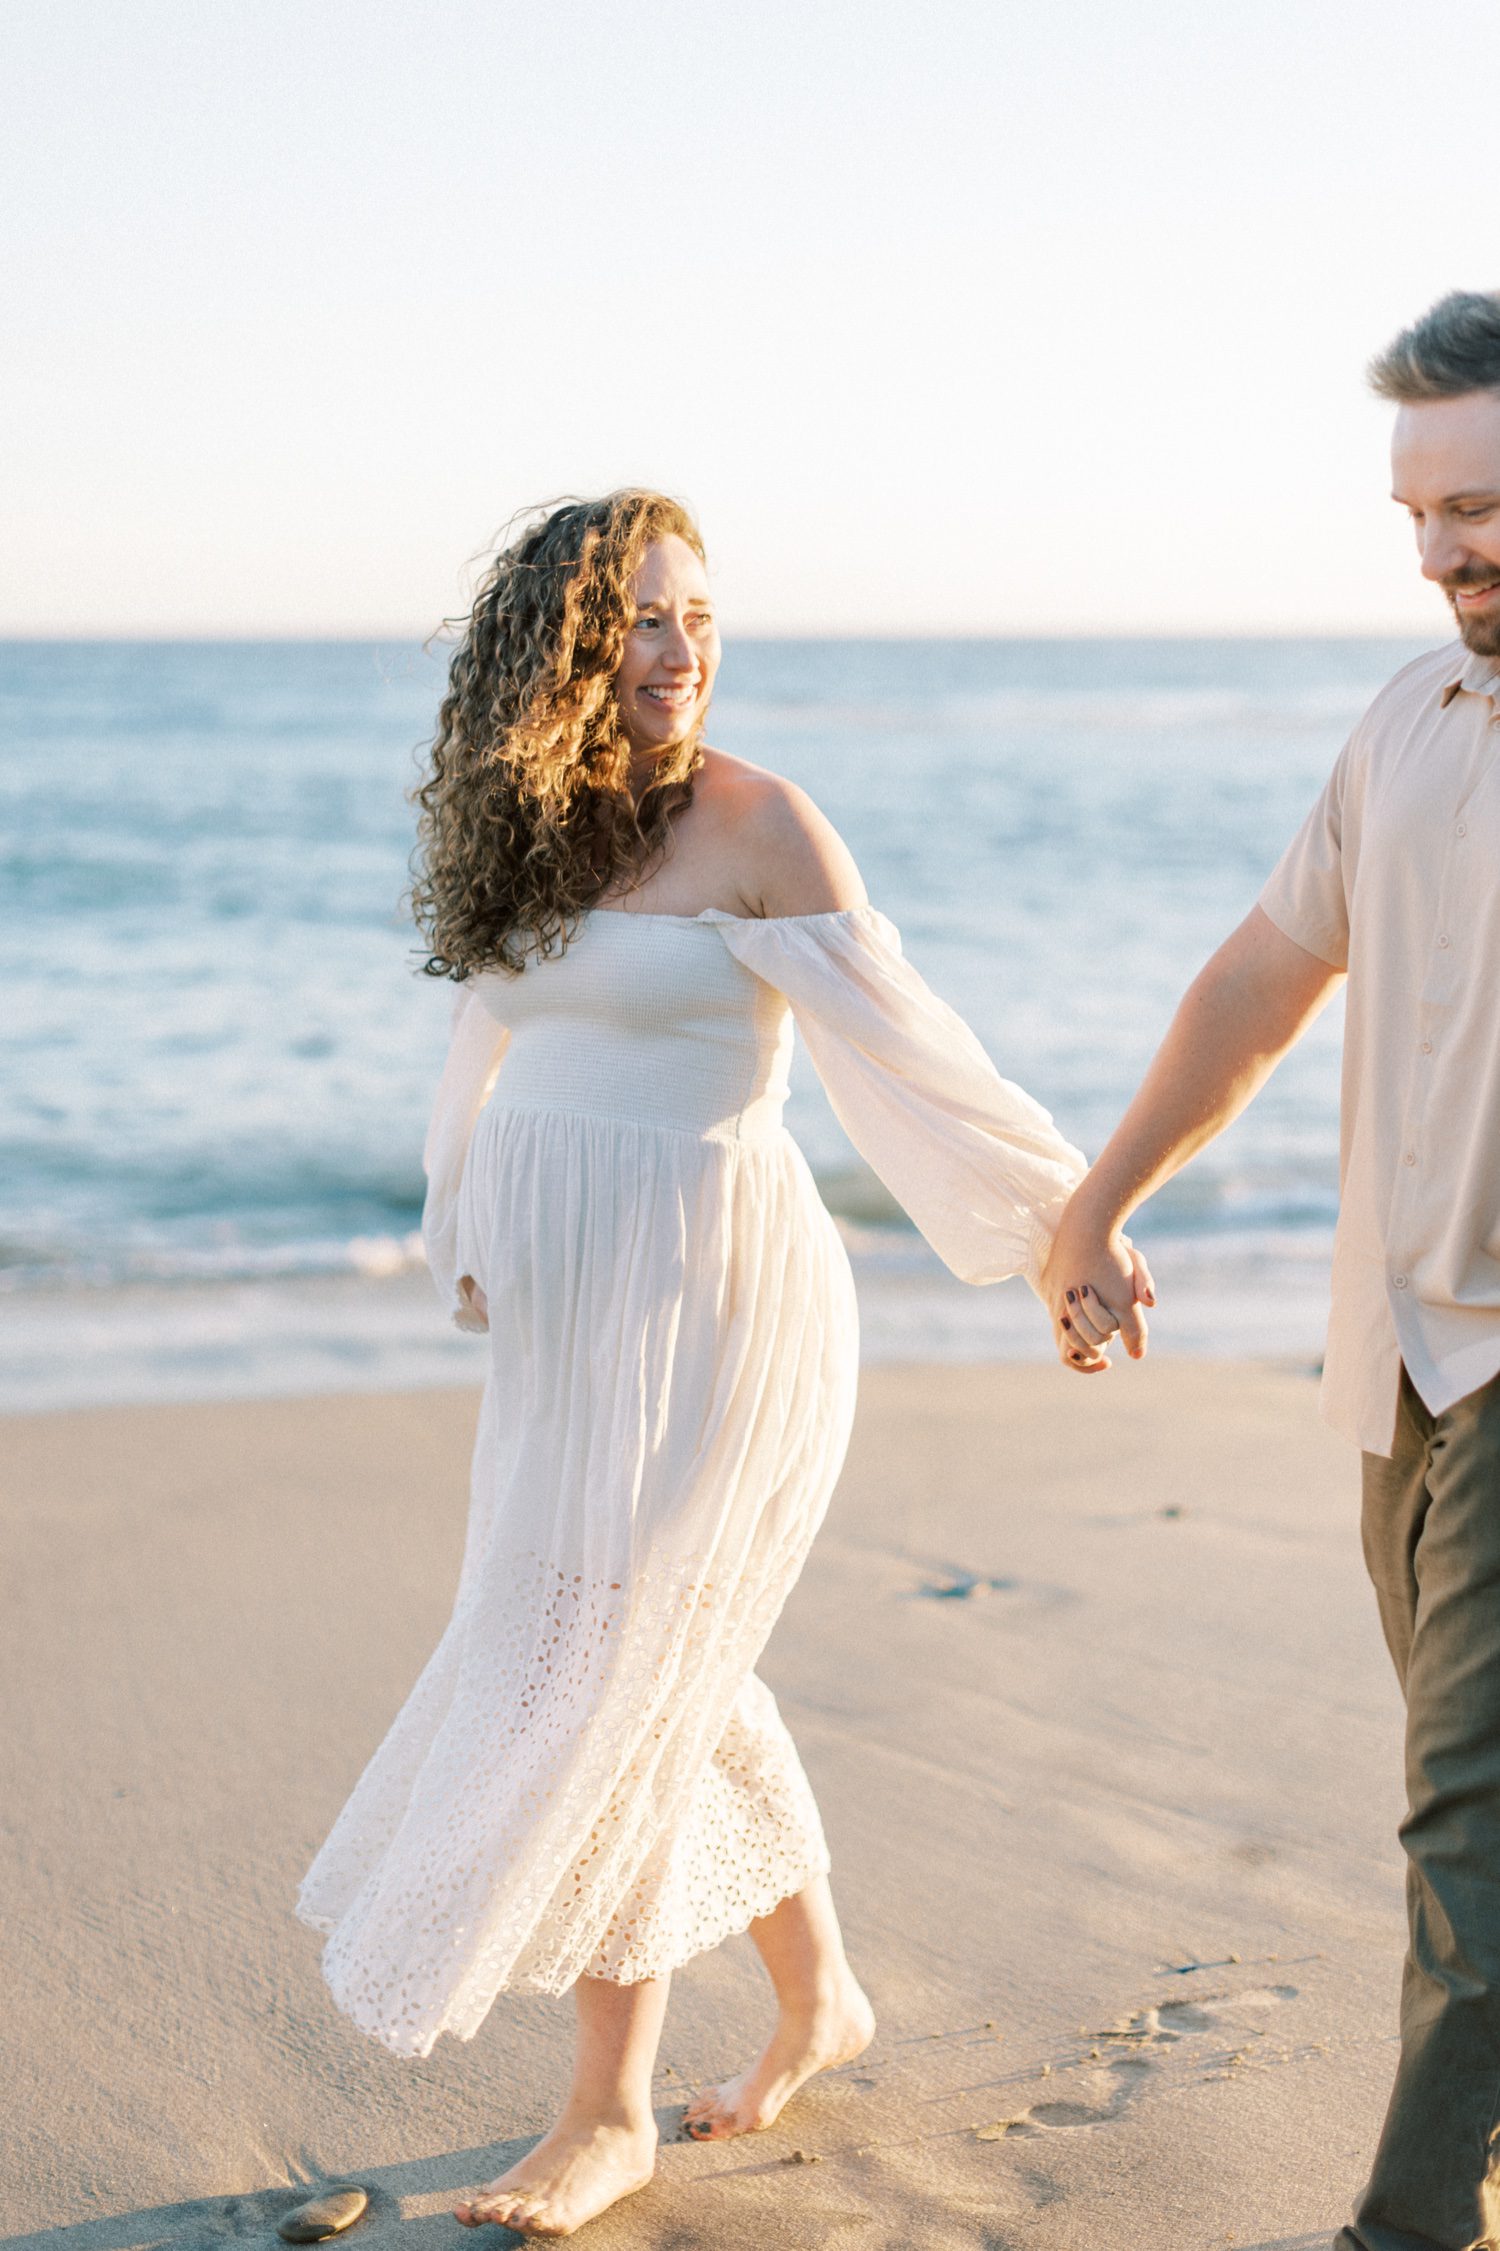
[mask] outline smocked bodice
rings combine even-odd
[[[510,1034],[504,1062],[491,1102],[497,1111],[552,1110],[623,1119],[697,1134],[742,1139],[776,1132],[782,1119],[792,1044],[791,1016],[784,998],[740,963],[720,939],[715,917],[683,918],[603,911],[588,915],[563,953],[531,962],[518,977],[489,972],[470,982],[486,1013]]]

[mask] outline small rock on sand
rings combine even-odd
[[[277,2233],[286,2242],[300,2244],[320,2242],[348,2228],[363,2216],[369,2205],[369,2192],[356,2184],[333,2184],[285,2214],[278,2223]]]

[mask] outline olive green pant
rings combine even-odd
[[[1394,1455],[1364,1457],[1363,1542],[1387,1640],[1407,1703],[1406,1766],[1408,1812],[1400,1832],[1406,1853],[1409,1944],[1402,1989],[1400,2061],[1370,2180],[1335,2251],[1466,2251],[1500,2244],[1500,1378],[1436,1416],[1428,1411],[1403,1370]]]

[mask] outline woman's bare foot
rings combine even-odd
[[[867,1998],[852,1977],[837,1999],[806,2014],[783,2013],[762,2055],[746,2073],[701,2092],[684,2112],[683,2130],[694,2140],[720,2139],[769,2128],[798,2089],[817,2072],[850,2062],[869,2045],[875,2030],[874,2013]]]
[[[621,2199],[647,2185],[653,2174],[657,2136],[654,2121],[641,2124],[565,2114],[556,2127],[509,2171],[455,2207],[455,2217],[465,2225],[500,2224],[532,2237],[568,2236]]]

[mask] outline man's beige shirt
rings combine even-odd
[[[1330,1422],[1371,1453],[1391,1453],[1402,1361],[1428,1408],[1437,1414],[1500,1373],[1500,660],[1476,658],[1455,643],[1407,665],[1378,696],[1350,738],[1321,798],[1273,874],[1259,902],[1272,921],[1301,947],[1348,973],[1342,1103],[1341,1190],[1322,1409]]]

